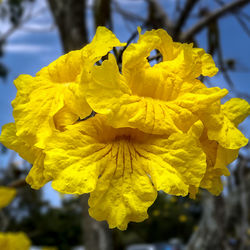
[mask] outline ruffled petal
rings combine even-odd
[[[235,160],[237,159],[239,151],[239,149],[234,150],[222,148],[219,144],[217,148],[216,161],[214,167],[215,170],[223,175],[228,176],[230,175],[230,173],[228,169],[227,170],[227,166]]]
[[[228,165],[238,158],[239,149],[247,143],[247,140],[241,132],[237,128],[238,124],[242,122],[249,114],[250,108],[249,104],[244,100],[237,98],[233,98],[220,107],[221,109],[216,106],[212,107],[211,111],[214,111],[208,117],[213,119],[206,123],[209,131],[205,130],[203,134],[200,138],[201,146],[206,154],[207,160],[207,168],[206,173],[201,183],[201,187],[205,188],[215,195],[219,195],[223,191],[223,186],[221,180],[222,175],[228,176],[231,174],[227,168]]]
[[[203,177],[206,170],[206,161],[205,155],[200,147],[199,148],[198,136],[200,132],[195,135],[190,133],[186,134],[175,133],[168,137],[168,139],[159,139],[151,141],[147,143],[135,146],[138,153],[142,157],[143,165],[146,169],[145,171],[149,173],[157,190],[162,190],[169,194],[186,196],[189,191],[189,186],[199,187],[200,182]],[[203,127],[199,128],[203,130]]]
[[[203,129],[202,125],[192,133],[184,134],[173,134],[169,138],[155,135],[146,134],[136,129],[126,128],[116,129],[108,125],[104,116],[96,115],[95,117],[70,126],[63,132],[54,134],[45,150],[46,155],[45,162],[45,175],[52,178],[52,187],[61,192],[79,194],[91,192],[91,197],[89,202],[91,215],[98,220],[107,220],[111,227],[126,228],[129,221],[141,221],[147,218],[147,209],[153,202],[156,196],[156,190],[162,190],[170,194],[181,195],[187,195],[189,190],[189,184],[198,187],[206,169],[205,155],[198,146],[198,137]]]
[[[2,233],[1,231],[0,236],[0,249],[9,250],[29,250],[31,246],[31,242],[30,240],[25,233],[21,232],[11,233]]]
[[[10,123],[5,125],[4,125],[2,129],[2,133],[0,139],[1,143],[10,149],[14,150],[14,151],[18,152],[21,157],[29,162],[33,165],[27,177],[26,178],[26,182],[31,185],[32,188],[37,189],[38,189],[45,185],[50,179],[45,177],[43,173],[44,171],[43,163],[45,155],[44,154],[42,150],[33,146],[28,145],[26,142],[16,135],[16,130],[15,123]]]
[[[219,124],[216,124],[216,120],[214,120],[214,124],[210,127],[208,127],[208,136],[210,140],[213,140],[218,141],[221,146],[227,149],[238,149],[248,144],[248,139],[244,136],[240,130],[238,130],[236,126],[228,119],[226,115],[222,114],[222,116],[220,116]]]
[[[121,141],[120,144],[113,147],[108,161],[103,174],[99,179],[95,190],[90,194],[89,205],[90,207],[89,212],[92,217],[98,220],[107,220],[110,228],[118,227],[121,231],[127,229],[127,224],[131,221],[140,222],[148,218],[147,210],[152,204],[156,198],[157,193],[150,180],[142,168],[140,160],[134,157],[135,153],[134,149],[125,141]]]
[[[33,163],[37,154],[39,150],[38,149],[27,144],[26,142],[16,135],[16,128],[15,123],[8,123],[2,127],[2,132],[0,138],[0,142],[5,146],[10,149],[14,150],[14,151],[18,152],[21,157],[31,163]]]
[[[100,173],[100,162],[110,150],[110,146],[97,141],[95,138],[97,132],[94,123],[84,122],[85,126],[81,127],[83,123],[76,124],[70,129],[62,133],[55,133],[48,144],[45,150],[46,155],[45,162],[45,176],[49,177],[54,180],[52,182],[52,187],[58,191],[63,193],[80,194],[87,193],[93,191],[95,188],[98,177]],[[94,126],[91,128],[90,124]]]
[[[15,188],[0,186],[0,209],[7,206],[15,197],[16,195],[16,190]]]
[[[99,26],[96,31],[96,33],[91,43],[85,46],[83,50],[82,55],[84,62],[87,65],[91,67],[111,50],[115,47],[125,46],[127,44],[125,43],[121,43],[112,32],[105,27]]]
[[[238,98],[234,98],[222,105],[218,102],[213,103],[208,110],[203,110],[203,112],[198,114],[201,119],[206,127],[208,136],[210,140],[214,140],[218,142],[223,148],[235,150],[240,148],[244,146],[248,143],[248,140],[237,127],[239,123],[243,121],[249,114],[249,104],[245,101]]]
[[[108,60],[105,60],[102,65],[93,69],[93,80],[89,83],[89,87],[86,93],[87,100],[91,107],[98,113],[107,115],[110,124],[116,128],[125,127],[137,128],[147,133],[160,134],[169,134],[181,131],[187,132],[194,122],[198,120],[199,111],[203,110],[209,107],[211,103],[216,102],[228,93],[227,90],[221,90],[217,88],[208,89],[196,79],[194,84],[188,82],[180,85],[176,86],[172,96],[167,95],[167,91],[163,91],[170,100],[165,100],[155,99],[149,96],[137,96],[129,87],[124,76],[120,74],[114,56],[110,55]],[[154,88],[150,89],[153,94]]]
[[[250,115],[250,106],[248,102],[243,99],[237,98],[232,98],[223,105],[222,106],[222,110],[223,112],[227,117],[236,127],[242,122]]]
[[[54,116],[53,118],[55,126],[56,129],[60,131],[64,131],[68,125],[76,123],[79,118],[79,116],[71,111],[71,109],[66,106],[65,106],[57,112]]]
[[[145,70],[151,67],[147,59],[147,58],[154,49],[160,50],[165,60],[165,57],[171,58],[174,56],[169,54],[173,51],[171,49],[173,46],[173,42],[171,37],[167,33],[167,32],[161,29],[144,32],[146,33],[141,36],[139,28],[139,34],[140,34],[138,42],[130,44],[126,49],[123,54],[122,63],[123,61],[122,70],[123,74],[127,81],[130,88],[136,87],[138,84],[142,88],[146,82],[134,82],[134,79],[137,79],[141,75],[142,75]]]
[[[53,121],[53,117],[64,105],[64,93],[68,90],[66,86],[57,84],[55,87],[54,85],[50,86],[43,78],[35,77],[32,79],[41,86],[30,93],[28,101],[23,103],[18,102],[13,102],[13,115],[15,119],[17,133],[16,134],[30,145],[35,145],[40,148],[44,148],[44,144],[46,140],[51,134],[54,127]],[[19,80],[17,78],[16,82]]]
[[[37,154],[33,164],[25,180],[33,189],[39,189],[42,187],[51,180],[51,178],[45,175],[44,168],[44,161],[45,155],[41,149]]]
[[[84,82],[79,83],[83,78],[85,82],[90,80],[89,76],[93,65],[104,56],[115,46],[121,46],[125,44],[120,43],[113,33],[104,27],[99,27],[96,34],[91,43],[80,50],[73,51],[60,57],[49,65],[37,73],[36,77],[32,77],[25,75],[21,76],[15,81],[18,91],[17,97],[12,103],[14,110],[13,114],[16,122],[17,134],[31,145],[35,145],[40,148],[44,148],[47,139],[55,129],[55,126],[53,118],[59,111],[63,109],[63,117],[73,117],[76,122],[76,116],[83,118],[91,113],[91,109],[85,99]],[[61,129],[68,123],[60,125],[55,125]],[[71,122],[72,119],[66,119]]]
[[[220,175],[215,175],[213,171],[207,171],[202,181],[201,182],[200,187],[201,187],[208,190],[208,191],[214,195],[218,196],[223,190],[223,184]]]
[[[202,67],[202,73],[200,73],[204,76],[208,76],[211,77],[217,74],[218,70],[211,55],[206,53],[204,49],[198,48],[193,48],[193,52],[197,54],[201,59]]]
[[[147,88],[151,84],[146,77],[141,77],[144,75],[151,69],[160,69],[165,72],[165,76],[174,75],[179,77],[183,80],[193,80],[202,74],[205,76],[214,76],[218,71],[211,56],[202,49],[193,48],[193,44],[185,44],[173,42],[172,38],[168,35],[166,31],[162,29],[148,31],[141,35],[139,29],[139,39],[137,43],[134,43],[128,46],[123,55],[123,73],[131,89],[136,88]],[[160,52],[163,58],[163,62],[157,64],[151,67],[147,59],[147,58],[154,49]],[[156,73],[154,79],[160,79]],[[140,78],[141,81],[135,81]]]

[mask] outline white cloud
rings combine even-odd
[[[5,52],[8,53],[37,53],[47,51],[51,50],[50,49],[50,48],[45,46],[30,44],[12,44],[10,43],[5,46]]]

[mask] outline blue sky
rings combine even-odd
[[[13,80],[21,74],[28,74],[33,75],[43,67],[47,65],[61,55],[62,51],[58,33],[56,29],[50,29],[53,25],[53,20],[48,9],[47,9],[28,22],[9,37],[8,41],[5,47],[5,53],[4,57],[0,59],[9,69],[9,73],[8,78],[4,81],[0,79],[0,126],[13,121],[11,103],[16,94],[16,90],[13,84]],[[239,65],[239,69],[230,75],[234,82],[238,91],[250,93],[250,65],[249,61],[250,55],[250,39],[242,30],[234,17],[230,16],[226,16],[219,22],[223,47],[223,53],[225,58],[235,58]],[[113,18],[114,22],[114,32],[120,40],[126,42],[132,33],[140,23],[132,24],[132,23],[125,25],[124,21],[120,15],[116,14]],[[147,10],[143,0],[119,0],[122,7],[127,8],[130,12],[139,13],[141,17],[146,17]],[[56,192],[47,184],[44,190],[45,198],[51,200],[53,205],[58,206],[60,203],[60,199]],[[214,86],[224,87],[229,88],[220,73],[218,76],[212,78],[211,81]],[[91,21],[92,12],[88,10],[88,24],[90,37],[94,36],[93,25]],[[206,48],[206,32],[202,32],[198,37],[200,47]],[[46,6],[46,0],[39,0],[34,7],[34,12]],[[173,0],[166,1],[161,0],[162,5],[171,12],[173,4]],[[8,28],[8,25],[0,20],[0,31],[2,32]],[[244,125],[244,132],[246,132],[248,137],[250,136],[248,129],[249,123],[249,119]],[[1,166],[6,164],[8,157],[2,157]],[[245,10],[246,13],[250,13],[250,5]],[[204,3],[208,1],[201,1]]]

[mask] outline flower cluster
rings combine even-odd
[[[0,232],[0,249],[9,250],[26,250],[30,249],[31,245],[31,242],[25,233],[21,232],[11,233],[4,233]]]
[[[16,194],[16,189],[14,188],[2,186],[0,186],[0,209],[4,208],[5,207],[15,198]]]
[[[92,217],[98,220],[107,220],[111,229],[117,227],[123,231],[130,221],[139,222],[147,218],[147,209],[155,201],[159,189],[170,195],[195,197],[200,187],[208,190],[217,196],[222,190],[221,175],[229,175],[227,165],[237,158],[238,150],[247,144],[247,140],[237,127],[250,113],[250,105],[242,99],[234,98],[221,105],[221,100],[229,91],[216,87],[208,88],[198,79],[200,75],[212,77],[218,71],[211,56],[202,49],[193,48],[192,44],[176,43],[163,29],[148,31],[142,34],[139,28],[139,41],[129,45],[124,51],[122,57],[122,65],[118,65],[115,56],[110,52],[112,48],[124,46],[111,31],[103,27],[99,27],[91,43],[80,50],[74,51],[62,56],[40,71],[35,76],[21,75],[15,81],[17,95],[12,104],[15,123],[6,124],[2,129],[1,142],[7,147],[16,151],[33,165],[26,179],[32,188],[38,189],[51,180],[52,187],[62,193],[77,194],[90,193],[89,212]],[[152,50],[160,51],[163,61],[152,66],[148,60]]]
[[[26,250],[30,249],[31,243],[31,242],[25,233],[21,232],[17,232],[13,233],[9,232],[0,232],[0,249],[9,250]],[[0,186],[0,209],[1,209],[9,205],[15,197],[16,195],[16,189],[11,187]]]

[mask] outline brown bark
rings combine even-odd
[[[197,230],[192,236],[187,246],[186,250],[219,250],[226,249],[224,241],[225,225],[224,213],[225,209],[225,205],[222,196],[215,197],[208,193],[209,192],[204,192],[202,197],[203,207],[203,214]]]
[[[168,18],[167,14],[164,10],[160,4],[158,0],[147,0],[148,6],[148,11],[147,26],[150,28],[162,28],[166,30],[171,34],[172,32],[172,24]]]
[[[86,250],[111,250],[113,249],[112,238],[112,232],[108,227],[107,223],[103,221],[101,222],[95,220],[89,216],[88,209],[88,201],[89,195],[86,194],[81,196],[81,202],[83,209],[83,218],[82,222],[84,245]]]
[[[64,51],[65,53],[74,50],[82,48],[88,41],[87,36],[86,19],[85,15],[86,9],[86,0],[48,0],[49,5],[56,24],[57,25]],[[82,218],[79,219],[82,221],[83,238],[83,242],[86,250],[112,250],[112,243],[111,232],[105,222],[99,222],[90,217],[88,213],[88,195],[84,195],[79,199],[81,199],[82,209]]]
[[[112,21],[111,8],[111,4],[112,0],[94,0],[93,10],[94,12],[95,25],[96,29],[98,26],[105,26],[112,30]]]
[[[227,193],[218,197],[214,197],[207,192],[203,192],[203,214],[198,228],[196,232],[194,232],[187,246],[186,250],[245,250],[250,249],[250,241],[247,232],[249,226],[248,222],[250,198],[250,174],[246,159],[240,157],[239,162],[236,169],[228,179]],[[230,241],[234,238],[234,242]]]
[[[48,0],[49,5],[59,32],[64,52],[68,52],[72,50],[80,49],[88,42],[86,26],[86,20],[85,16],[86,8],[86,0]]]
[[[219,19],[225,15],[226,15],[232,11],[234,11],[243,7],[250,3],[250,0],[235,0],[231,2],[224,6],[219,8],[213,12],[201,19],[198,23],[194,25],[188,30],[180,36],[180,40],[183,41],[188,41],[193,40],[191,39],[205,28],[209,26],[209,24]]]

